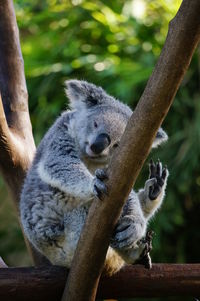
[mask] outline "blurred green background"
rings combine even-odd
[[[79,0],[66,1],[62,0],[14,0],[21,39],[21,45],[25,63],[25,70],[29,94],[29,104],[34,136],[37,144],[55,119],[67,106],[67,101],[64,93],[63,84],[66,79],[76,78],[90,81],[105,88],[107,92],[127,103],[133,108],[136,106],[159,55],[166,37],[169,22],[177,11],[181,1],[164,0],[156,1],[134,0],[130,1],[102,0],[97,1]],[[165,201],[161,209],[149,225],[155,232],[152,255],[154,262],[170,262],[183,263],[200,262],[200,232],[198,227],[200,219],[200,84],[200,52],[198,50],[193,58],[191,65],[182,83],[173,105],[163,125],[169,136],[169,142],[152,152],[150,156],[155,159],[160,158],[162,162],[168,166],[170,174]],[[12,204],[2,181],[0,181],[0,255],[4,258],[8,265],[15,266],[30,264],[21,233]],[[143,186],[148,174],[148,169],[146,164],[137,182],[136,188]]]

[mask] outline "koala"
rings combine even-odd
[[[70,267],[80,234],[92,202],[98,197],[101,199],[102,195],[108,191],[104,180],[107,178],[106,169],[111,157],[119,146],[120,140],[132,112],[130,108],[106,93],[103,89],[85,81],[69,80],[66,84],[66,92],[70,102],[70,110],[63,112],[48,131],[39,145],[31,167],[27,174],[21,194],[20,205],[21,220],[26,236],[35,247],[48,258],[52,264]],[[162,167],[161,161],[155,163],[151,160],[149,178],[146,182],[144,188],[137,193],[132,190],[124,207],[111,239],[105,262],[105,269],[109,275],[116,272],[126,263],[133,263],[149,252],[149,245],[145,238],[148,221],[155,213],[161,205],[164,197],[168,174],[168,169]],[[158,131],[152,148],[167,140],[167,135],[161,127]]]

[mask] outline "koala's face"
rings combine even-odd
[[[95,106],[80,114],[78,114],[79,118],[79,122],[77,124],[77,134],[80,148],[82,156],[92,161],[107,164],[114,151],[119,145],[120,140],[122,135],[124,131],[129,118],[131,114],[131,110],[127,112],[121,111],[112,107],[108,105],[102,105],[100,106]],[[83,114],[84,115],[81,119],[79,116]]]
[[[84,159],[88,160],[94,163],[100,163],[102,166],[108,163],[113,153],[117,148],[128,121],[133,111],[129,107],[110,96],[101,88],[83,81],[72,80],[66,82],[67,86],[67,94],[70,100],[71,106],[75,111],[75,119],[74,126],[76,134],[77,143],[79,144],[80,156]],[[167,140],[167,135],[160,127],[153,145],[153,147],[158,145],[163,141]]]

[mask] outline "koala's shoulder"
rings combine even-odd
[[[70,139],[70,134],[71,130],[70,129],[70,125],[72,121],[74,118],[74,112],[69,111],[65,111],[60,115],[49,129],[41,141],[37,149],[37,150],[34,162],[35,163],[40,160],[40,159],[44,153],[48,152],[49,148],[51,148],[53,143],[58,143],[59,139],[60,138],[65,137],[65,139]]]

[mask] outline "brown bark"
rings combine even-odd
[[[0,59],[0,87],[3,104],[0,108],[1,125],[0,148],[1,146],[0,164],[1,170],[13,196],[16,205],[18,204],[20,192],[24,177],[32,159],[35,151],[35,146],[33,138],[32,131],[28,108],[28,95],[25,81],[23,60],[19,42],[19,35],[14,12],[12,1],[9,0],[0,2]]]
[[[176,16],[170,23],[169,29],[165,44],[154,71],[149,80],[142,96],[128,124],[121,141],[119,150],[111,161],[108,169],[109,179],[107,183],[108,186],[109,196],[105,196],[103,201],[96,200],[92,206],[80,239],[78,245],[63,296],[61,301],[91,300],[95,300],[96,292],[111,234],[124,204],[142,166],[150,150],[151,145],[157,131],[168,111],[182,79],[188,67],[195,49],[200,39],[200,20],[199,16],[200,8],[200,0],[183,0],[180,8]]]
[[[0,91],[1,95],[0,100],[0,171],[11,193],[14,204],[18,214],[18,204],[23,181],[28,168],[30,166],[35,150],[35,145],[33,137],[28,107],[28,96],[25,79],[23,60],[20,47],[19,34],[12,0],[4,0],[0,2]],[[28,247],[36,264],[43,262],[43,258],[33,249],[27,241],[26,242]]]
[[[179,264],[155,264],[151,270],[148,270],[143,267],[138,265],[132,266],[128,266],[124,269],[114,276],[109,278],[103,277],[100,280],[97,295],[98,298],[103,299],[116,298],[114,299],[142,297],[148,298],[153,297],[182,296],[191,296],[196,297],[200,296],[200,264],[189,264],[185,265]],[[62,267],[50,266],[52,267],[36,268],[14,268],[0,269],[0,300],[7,301],[13,300],[18,301],[42,301],[46,300],[51,301],[59,301],[63,291],[68,271]]]

